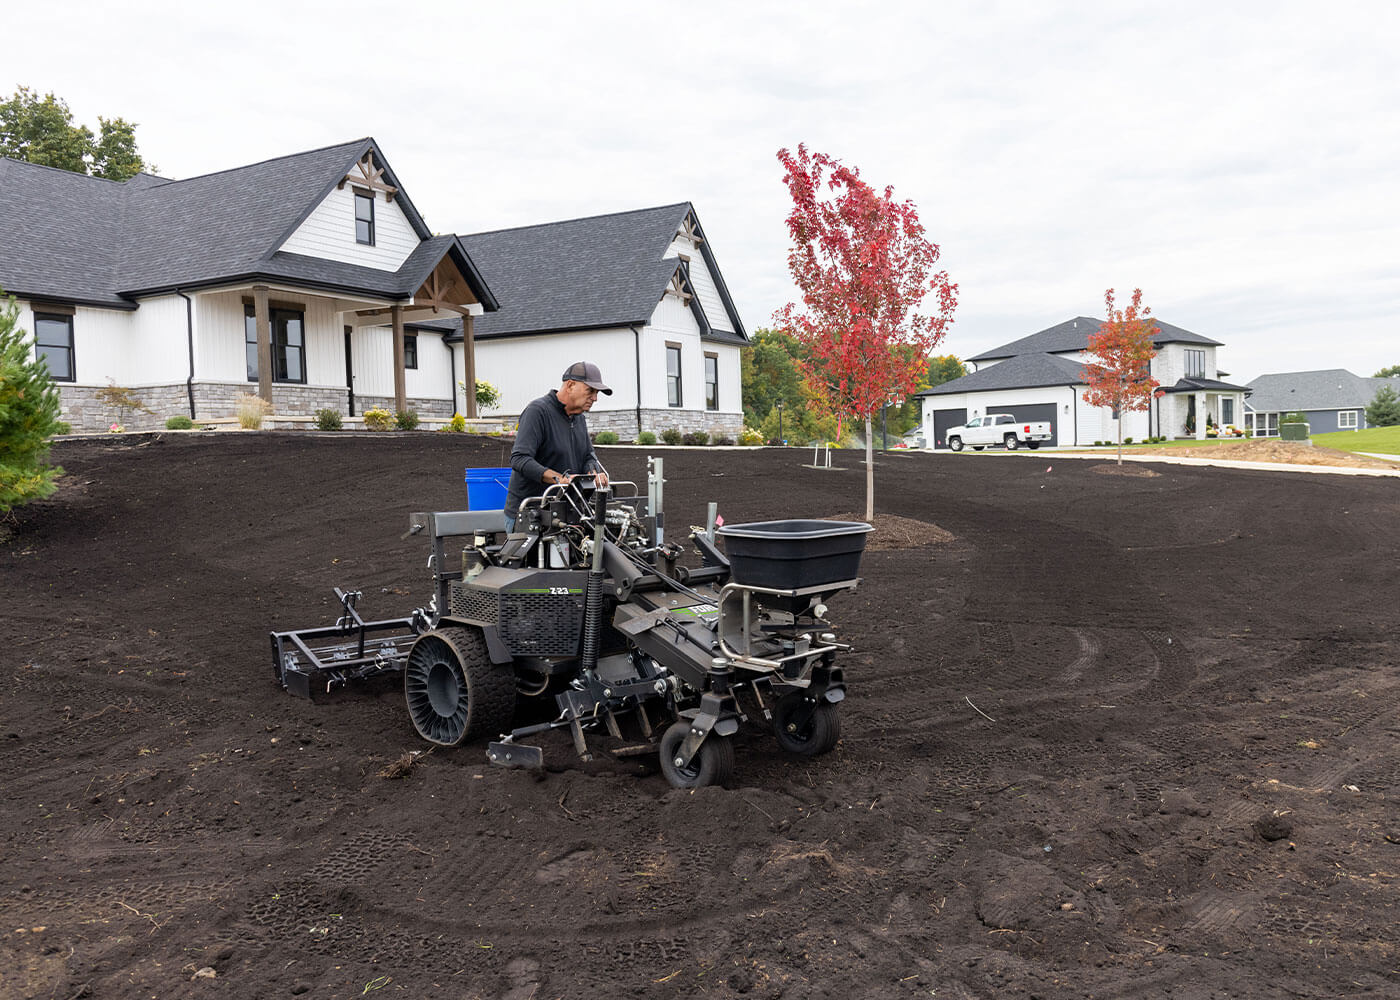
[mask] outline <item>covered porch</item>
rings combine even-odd
[[[1183,378],[1174,385],[1163,389],[1159,404],[1159,425],[1164,436],[1177,439],[1204,439],[1219,437],[1243,437],[1245,430],[1245,399],[1250,393],[1248,388],[1213,379],[1199,378]]]
[[[406,324],[460,315],[464,329],[465,385],[475,384],[473,318],[498,306],[467,253],[454,235],[426,239],[408,258],[398,272],[363,274],[364,294],[349,302],[343,294],[336,303],[337,326],[344,330],[342,368],[351,401],[354,397],[357,364],[383,368],[384,356],[356,357],[356,334],[371,329],[388,330],[393,403],[397,413],[408,409],[407,368],[417,366],[408,359]],[[271,286],[263,284],[251,285],[247,324],[250,379],[256,371],[257,395],[272,403],[274,383],[289,380],[279,365],[279,352],[286,353],[285,336],[279,336]],[[472,420],[477,416],[474,392],[465,392],[465,416]],[[352,266],[353,271],[364,272],[370,269]]]

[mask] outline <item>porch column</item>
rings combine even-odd
[[[1198,391],[1195,395],[1196,411],[1195,434],[1196,440],[1206,440],[1206,421],[1207,417],[1206,402],[1206,394]]]
[[[272,403],[272,353],[270,329],[270,317],[267,286],[258,285],[253,288],[258,367],[258,396],[268,402]]]
[[[466,418],[475,420],[478,416],[475,389],[476,376],[474,354],[474,317],[470,315],[463,315],[464,375],[464,392],[466,399]]]
[[[393,304],[391,308],[393,347],[394,387],[396,413],[406,412],[406,402],[405,347],[402,308],[401,304]]]

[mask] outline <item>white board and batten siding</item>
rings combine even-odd
[[[720,296],[716,282],[707,265],[702,253],[689,239],[679,236],[674,239],[664,255],[665,259],[685,255],[689,260],[689,271],[691,283],[712,328],[733,333],[732,324]]]
[[[494,385],[501,393],[501,403],[486,414],[519,414],[529,402],[560,386],[562,373],[575,361],[591,361],[599,366],[604,380],[613,390],[612,396],[601,395],[592,409],[597,412],[613,410],[634,410],[637,405],[635,380],[633,376],[636,344],[630,327],[592,331],[534,335],[524,337],[475,340],[475,358],[477,377]],[[648,338],[643,330],[642,342],[645,353]],[[664,356],[661,393],[664,398]],[[457,378],[464,377],[459,367]]]
[[[142,299],[137,310],[132,311],[78,306],[73,313],[73,337],[74,385],[103,387],[110,383],[131,388],[183,381],[189,373],[189,353],[184,300],[173,294]],[[34,317],[30,303],[22,301],[17,325],[33,339]]]
[[[659,302],[643,335],[642,356],[642,407],[661,409],[668,407],[666,356],[668,344],[678,344],[681,349],[682,410],[704,410],[706,405],[704,359],[706,354],[715,354],[718,364],[718,412],[737,413],[742,411],[740,380],[740,350],[737,346],[704,340],[689,307],[676,296],[668,294]]]
[[[195,327],[197,370],[199,379],[219,382],[241,382],[247,379],[245,311],[243,299],[252,294],[247,288],[200,294],[196,296]],[[299,304],[303,310],[306,376],[306,385],[320,387],[344,387],[343,324],[332,300],[301,291],[273,286],[268,293],[269,300]]]
[[[417,336],[417,367],[405,369],[405,394],[410,399],[451,399],[455,389],[459,408],[461,404],[460,388],[454,384],[462,377],[454,368],[456,353],[444,344],[441,334],[427,331],[410,331],[407,336]],[[354,390],[359,396],[394,397],[394,362],[392,329],[388,327],[368,327],[355,329],[351,336],[355,379]],[[341,359],[341,384],[344,382],[343,349]]]
[[[354,190],[350,183],[341,188],[334,189],[278,250],[388,271],[397,271],[421,241],[396,201],[388,202],[382,192],[375,192],[374,214],[375,244],[371,246],[356,243]]]

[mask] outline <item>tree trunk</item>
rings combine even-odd
[[[866,441],[866,484],[867,490],[866,497],[865,520],[873,523],[874,505],[873,438],[871,417],[867,417],[865,421]]]
[[[1122,415],[1122,410],[1120,407],[1117,423],[1117,442],[1118,446],[1117,453],[1117,464],[1121,466],[1123,462],[1123,450]]]

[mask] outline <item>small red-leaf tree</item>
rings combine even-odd
[[[1151,308],[1143,306],[1141,289],[1135,289],[1130,303],[1124,308],[1116,308],[1114,288],[1105,292],[1107,315],[1098,332],[1089,337],[1086,352],[1102,361],[1085,363],[1086,390],[1083,395],[1086,402],[1094,406],[1112,408],[1117,421],[1118,464],[1122,464],[1122,421],[1124,411],[1148,411],[1153,395],[1161,395],[1157,381],[1150,375],[1150,361],[1156,354],[1152,339],[1161,331],[1150,318]]]
[[[795,154],[784,148],[777,153],[793,206],[786,223],[793,243],[788,256],[789,270],[802,298],[801,307],[791,302],[775,314],[776,322],[806,345],[810,357],[802,364],[803,379],[813,394],[835,413],[864,420],[866,444],[866,520],[874,517],[874,490],[872,418],[882,406],[901,400],[916,390],[927,371],[927,360],[952,321],[957,289],[944,272],[934,272],[940,249],[928,240],[912,201],[895,201],[892,186],[879,193],[861,179],[858,169],[799,144]],[[930,314],[918,312],[930,294],[937,308]]]

